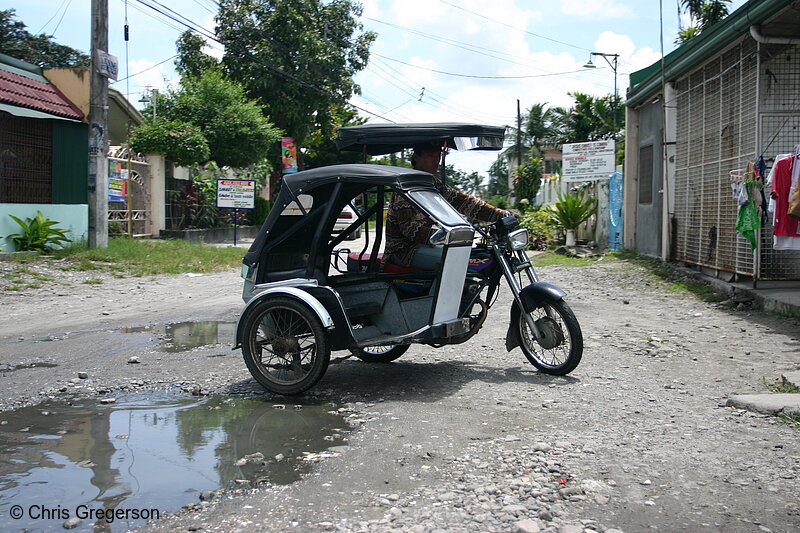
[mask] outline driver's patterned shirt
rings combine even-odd
[[[392,262],[398,262],[403,266],[410,266],[413,255],[419,245],[429,245],[429,240],[433,232],[433,223],[430,218],[409,201],[399,194],[393,194],[388,209],[386,227],[386,243],[383,261],[387,261],[393,256]],[[500,219],[504,215],[505,211],[491,205],[479,198],[459,191],[449,186],[445,186],[442,195],[452,206],[470,221],[493,222]],[[441,190],[441,180],[435,179],[437,189]]]

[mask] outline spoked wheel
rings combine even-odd
[[[251,374],[263,387],[272,392],[285,395],[298,394],[310,388],[319,381],[326,371],[330,358],[330,347],[326,333],[318,317],[302,303],[290,298],[275,298],[262,303],[246,316],[244,325],[243,352],[244,360]]]
[[[521,340],[520,346],[527,359],[538,369],[543,372],[556,375],[566,375],[577,367],[582,357],[583,346],[582,333],[577,320],[569,306],[562,300],[544,305],[534,310],[529,314],[542,334],[542,338],[537,340],[524,317],[524,310],[519,316],[518,326]]]
[[[410,347],[410,345],[393,345],[389,346],[373,346],[362,348],[351,349],[352,353],[361,360],[371,363],[388,363],[393,361],[402,356]]]

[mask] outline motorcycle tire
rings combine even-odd
[[[523,313],[519,314],[517,327],[520,339],[520,346],[528,361],[541,371],[548,374],[557,375],[566,375],[575,369],[581,361],[583,349],[582,333],[577,320],[569,306],[564,300],[547,303],[529,313],[544,336],[538,341],[530,330]]]
[[[242,348],[244,361],[252,376],[268,391],[283,395],[296,395],[308,390],[321,379],[328,367],[331,351],[327,335],[317,315],[301,302],[291,298],[273,298],[259,304],[245,316]]]
[[[394,345],[392,346],[373,346],[362,348],[350,349],[351,353],[363,361],[370,363],[389,363],[401,357],[410,347],[410,345]]]

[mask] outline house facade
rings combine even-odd
[[[756,280],[800,279],[800,250],[773,249],[772,220],[767,208],[769,193],[764,194],[755,250],[737,228],[740,205],[733,193],[748,164],[763,156],[768,172],[779,154],[792,153],[800,141],[800,2],[795,0],[752,0],[648,68],[632,73],[627,97],[624,196],[624,245],[645,254],[691,264],[724,278],[744,277]],[[752,189],[757,204],[762,203],[760,188]]]
[[[88,151],[89,73],[87,69],[44,69],[0,54],[0,249],[13,252],[13,243],[5,236],[19,232],[20,228],[8,215],[13,215],[23,219],[33,217],[38,210],[67,230],[70,238],[75,241],[88,238]],[[129,219],[135,236],[157,236],[165,226],[165,164],[163,156],[131,154],[124,148],[130,128],[144,121],[142,116],[119,91],[109,87],[108,141],[110,145],[108,177],[119,186],[109,197],[109,221],[118,231],[127,232]]]
[[[14,215],[22,219],[35,216],[37,210],[53,220],[59,221],[59,227],[68,229],[72,239],[85,238],[88,227],[87,184],[88,166],[87,160],[88,126],[83,121],[85,114],[47,79],[40,68],[0,54],[0,238],[4,250],[12,250],[13,244],[4,236],[19,232],[20,228],[8,215]]]

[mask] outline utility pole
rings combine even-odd
[[[108,94],[108,79],[101,71],[101,66],[108,58],[108,0],[91,0],[91,49],[89,131],[88,198],[88,244],[90,248],[106,248],[108,244],[108,171],[107,150]]]

